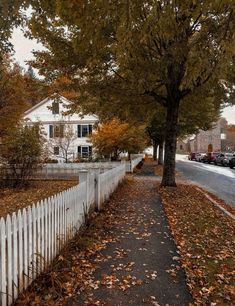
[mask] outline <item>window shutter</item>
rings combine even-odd
[[[52,138],[53,138],[53,125],[49,125],[49,137]]]
[[[89,125],[89,135],[92,134],[92,125]]]
[[[81,125],[78,125],[77,128],[77,136],[80,137],[81,137]]]
[[[79,157],[81,156],[81,146],[78,146],[77,148],[77,152]]]

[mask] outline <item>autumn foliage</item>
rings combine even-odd
[[[133,153],[137,153],[145,148],[145,140],[144,127],[142,126],[133,127],[126,123],[121,122],[119,119],[115,118],[112,120],[99,125],[97,129],[90,137],[91,142],[92,142],[97,154],[108,158],[110,157],[117,161],[120,153],[124,152]]]

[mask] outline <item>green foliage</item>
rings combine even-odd
[[[96,131],[94,131],[90,137],[90,139],[97,154],[99,155],[117,160],[121,152],[128,152],[129,154],[133,153],[137,153],[145,148],[146,144],[145,140],[144,127],[140,126],[131,127],[128,123],[123,123],[118,119],[114,118],[112,120],[99,125]]]
[[[7,170],[7,174],[15,186],[21,186],[25,185],[28,181],[33,172],[40,164],[42,160],[43,156],[43,147],[44,139],[39,125],[29,126],[18,125],[16,128],[12,129],[4,139],[4,144],[1,145],[1,150],[0,154],[1,162]]]

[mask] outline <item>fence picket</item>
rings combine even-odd
[[[32,225],[32,212],[31,207],[28,207],[27,213],[28,221],[28,274],[27,272],[28,278],[28,284],[31,284],[32,278],[32,272],[33,248],[33,243],[32,238],[33,240],[33,235],[32,230],[33,232]]]
[[[19,288],[18,279],[18,238],[18,229],[16,215],[17,214],[13,213],[12,218],[12,235],[13,241],[12,245],[13,253],[13,275],[13,299],[16,299],[18,295],[18,286]]]
[[[18,266],[18,282],[19,292],[21,292],[23,288],[23,233],[22,228],[23,230],[22,217],[21,210],[19,210],[17,214],[18,226],[18,243],[19,241],[18,248],[19,246],[18,253],[18,261],[19,259]]]
[[[44,217],[44,202],[42,201],[41,200],[39,208],[40,212],[40,228],[41,232],[40,235],[40,243],[41,247],[40,252],[40,256],[41,260],[40,265],[40,272],[43,271],[45,263],[45,236]]]
[[[23,244],[24,242],[23,251],[23,257],[24,261],[23,261],[24,285],[24,289],[26,289],[28,285],[28,278],[29,270],[28,272],[29,262],[29,224],[28,217],[25,207],[23,210]]]
[[[48,254],[49,251],[47,250],[49,249],[48,244],[49,246],[48,237],[49,230],[48,227],[48,202],[47,198],[44,202],[44,226],[45,230],[44,234],[45,233],[43,241],[44,241],[44,257],[45,267],[47,267],[49,259],[48,258],[49,255]]]
[[[36,252],[35,256],[36,268],[36,275],[38,275],[41,271],[41,264],[42,260],[41,255],[41,219],[41,211],[40,204],[41,203],[37,202],[36,207],[36,234]]]
[[[36,208],[34,203],[32,206],[32,267],[31,265],[32,271],[32,278],[33,280],[36,276],[37,264],[37,223],[36,225],[37,221]]]
[[[13,300],[13,281],[12,268],[13,264],[12,247],[12,225],[11,218],[8,214],[7,216],[6,223],[6,228],[7,246],[7,261],[6,259],[7,265],[7,297],[8,303],[10,306]]]
[[[55,234],[54,219],[54,210],[53,208],[54,198],[52,195],[51,200],[51,261],[53,260],[54,256],[54,250],[55,238]]]
[[[52,238],[51,240],[52,234],[51,219],[51,200],[49,197],[48,202],[48,264],[50,264],[51,260],[51,250],[50,246],[52,245]]]
[[[0,255],[1,253],[0,260],[0,304],[1,305],[5,306],[7,302],[7,291],[6,264],[6,228],[5,221],[2,217],[0,221]]]

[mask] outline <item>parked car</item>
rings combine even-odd
[[[231,153],[222,153],[218,154],[214,162],[216,164],[220,164],[224,166],[229,166],[229,162],[232,157],[235,157],[235,154]]]
[[[196,153],[196,158],[194,159],[198,162],[202,162],[203,157],[207,154],[205,153]]]
[[[229,166],[232,170],[235,166],[235,156],[233,157],[229,160]]]
[[[188,155],[188,159],[191,160],[196,160],[196,154],[198,153],[194,152],[192,152]]]
[[[218,152],[208,152],[204,157],[203,155],[202,162],[207,163],[212,163],[213,161],[213,164],[218,154],[221,154]]]

